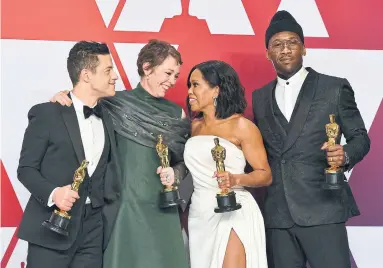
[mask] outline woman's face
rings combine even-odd
[[[205,110],[209,108],[214,108],[214,100],[218,95],[219,91],[217,87],[212,88],[207,82],[204,78],[200,70],[196,69],[191,73],[190,79],[190,87],[188,90],[189,103],[192,111],[195,112],[199,111],[203,112]]]
[[[144,66],[148,64],[146,62],[143,67],[144,67],[145,77],[142,79],[146,79],[145,85],[145,89],[153,96],[159,98],[164,97],[167,91],[174,86],[179,76],[180,70],[180,64],[178,64],[177,60],[171,56],[168,56],[162,64],[146,71]]]

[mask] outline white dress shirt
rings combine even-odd
[[[92,115],[86,119],[83,112],[84,103],[80,100],[71,92],[70,94],[72,99],[73,106],[75,110],[77,117],[83,146],[86,160],[90,162],[87,167],[88,174],[91,177],[95,170],[103,152],[105,140],[105,136],[104,127],[101,119],[94,115]],[[55,205],[52,198],[54,191],[58,188],[55,188],[52,192],[49,199],[48,206]],[[87,204],[91,202],[88,196],[86,202]]]
[[[307,75],[309,73],[303,66],[297,73],[287,80],[277,77],[277,83],[275,93],[275,97],[279,108],[287,120],[290,121],[296,102],[302,86]]]

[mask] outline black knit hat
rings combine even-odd
[[[268,47],[269,39],[270,41],[271,37],[277,33],[287,31],[296,33],[300,38],[303,44],[304,42],[304,37],[302,28],[297,22],[293,16],[287,11],[283,10],[281,10],[276,13],[272,18],[270,22],[270,24],[266,31],[265,38],[266,48]]]

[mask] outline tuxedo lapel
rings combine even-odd
[[[307,68],[309,72],[302,86],[301,91],[298,97],[288,128],[288,132],[283,148],[282,153],[285,152],[293,145],[300,134],[305,123],[311,106],[313,97],[314,97],[317,84],[318,77],[317,73],[310,68]]]
[[[73,105],[69,107],[65,106],[60,106],[61,108],[61,113],[68,132],[73,145],[74,150],[76,154],[77,158],[80,164],[85,158],[85,155],[81,137],[77,116],[74,108]]]
[[[105,128],[106,126],[107,131],[111,144],[115,145],[116,144],[114,132],[114,129],[112,121],[107,111],[103,108],[102,109],[102,117]]]
[[[102,115],[105,128],[106,127],[110,142],[111,154],[114,163],[116,168],[116,176],[118,180],[118,184],[120,184],[122,179],[120,169],[119,161],[117,153],[117,146],[114,128],[112,120],[107,110],[103,108],[102,109]]]

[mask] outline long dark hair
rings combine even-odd
[[[222,61],[214,60],[199,63],[192,68],[188,76],[187,83],[187,87],[191,88],[190,78],[193,71],[197,69],[202,73],[204,79],[212,88],[218,86],[220,90],[217,98],[216,115],[217,118],[222,119],[228,118],[234,114],[243,114],[246,108],[247,104],[245,96],[245,90],[241,83],[237,73],[230,65]],[[192,118],[199,118],[203,116],[202,111],[194,115],[191,111],[191,107],[189,103],[189,97],[187,97],[187,105],[189,116]]]

